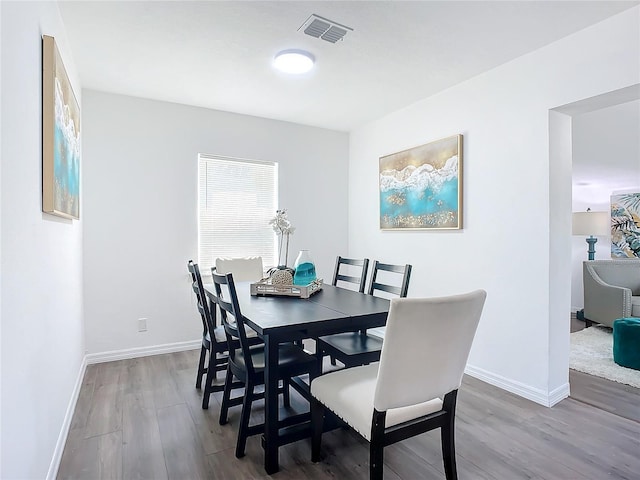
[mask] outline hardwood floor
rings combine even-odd
[[[640,389],[608,380],[603,378],[572,370],[569,370],[570,397],[581,402],[591,405],[617,415],[640,423]],[[586,324],[572,317],[571,322],[571,333],[584,329]]]
[[[60,479],[90,479],[113,478],[136,479],[225,479],[266,478],[262,465],[262,453],[258,437],[249,438],[246,458],[239,460],[233,457],[239,408],[231,409],[229,426],[218,426],[220,394],[213,396],[208,412],[200,408],[201,394],[194,386],[197,350],[88,366],[58,473]],[[457,449],[460,478],[479,479],[638,479],[640,468],[640,389],[570,370],[571,397],[550,410],[469,377],[465,378],[460,394],[457,421]],[[339,430],[323,436],[324,460],[318,464],[311,464],[308,440],[281,448],[281,472],[274,476],[282,479],[368,478],[368,450],[365,442],[349,431]],[[438,433],[432,432],[385,449],[385,479],[443,479]],[[303,410],[305,403],[293,396],[294,409]],[[573,318],[571,329],[576,332],[585,325]],[[261,413],[259,403],[254,416],[259,422]]]
[[[262,453],[259,436],[249,437],[246,457],[236,460],[234,453],[239,407],[230,409],[228,425],[218,426],[220,394],[212,396],[209,410],[200,409],[201,392],[194,387],[198,350],[88,366],[58,474],[59,479],[250,479],[268,478],[262,467]],[[537,479],[554,480],[638,479],[640,470],[640,423],[570,398],[551,408],[546,408],[470,377],[465,377],[459,396],[456,432],[458,470],[460,479],[497,480]],[[305,440],[280,448],[281,471],[272,477],[282,479],[368,479],[368,444],[348,430],[339,429],[323,435],[323,461],[317,464],[310,462],[310,442]],[[385,448],[385,476],[387,480],[444,479],[438,431],[434,431]],[[304,402],[292,392],[293,410],[304,410]],[[256,421],[260,421],[261,402],[257,402]]]

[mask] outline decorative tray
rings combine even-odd
[[[322,289],[323,281],[322,279],[318,279],[305,286],[299,285],[287,285],[271,284],[269,278],[265,278],[255,283],[251,283],[250,288],[251,288],[250,292],[252,296],[263,295],[290,296],[306,299]]]

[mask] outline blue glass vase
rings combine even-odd
[[[316,274],[315,265],[310,255],[308,250],[301,250],[295,262],[294,267],[295,271],[293,280],[293,284],[304,286],[308,285],[316,279]]]

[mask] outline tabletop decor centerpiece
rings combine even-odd
[[[287,217],[287,213],[285,209],[276,210],[276,216],[269,223],[279,238],[278,266],[270,268],[267,272],[269,276],[250,285],[250,294],[264,296],[289,296],[306,299],[322,289],[323,283],[322,279],[316,277],[315,266],[307,250],[301,251],[295,263],[295,269],[287,266],[288,261],[289,237],[295,229]]]
[[[274,218],[269,221],[274,231],[279,237],[278,262],[278,266],[272,268],[268,271],[270,278],[272,284],[279,285],[292,285],[293,281],[294,269],[287,267],[288,260],[289,240],[289,236],[293,234],[295,230],[287,216],[286,209],[278,209]],[[284,263],[282,263],[283,257],[283,246],[284,248]]]

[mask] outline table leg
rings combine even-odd
[[[264,338],[265,348],[265,429],[264,435],[265,441],[264,445],[265,455],[265,469],[268,474],[272,474],[278,472],[279,468],[278,455],[278,378],[277,374],[278,356],[278,341],[265,334]]]

